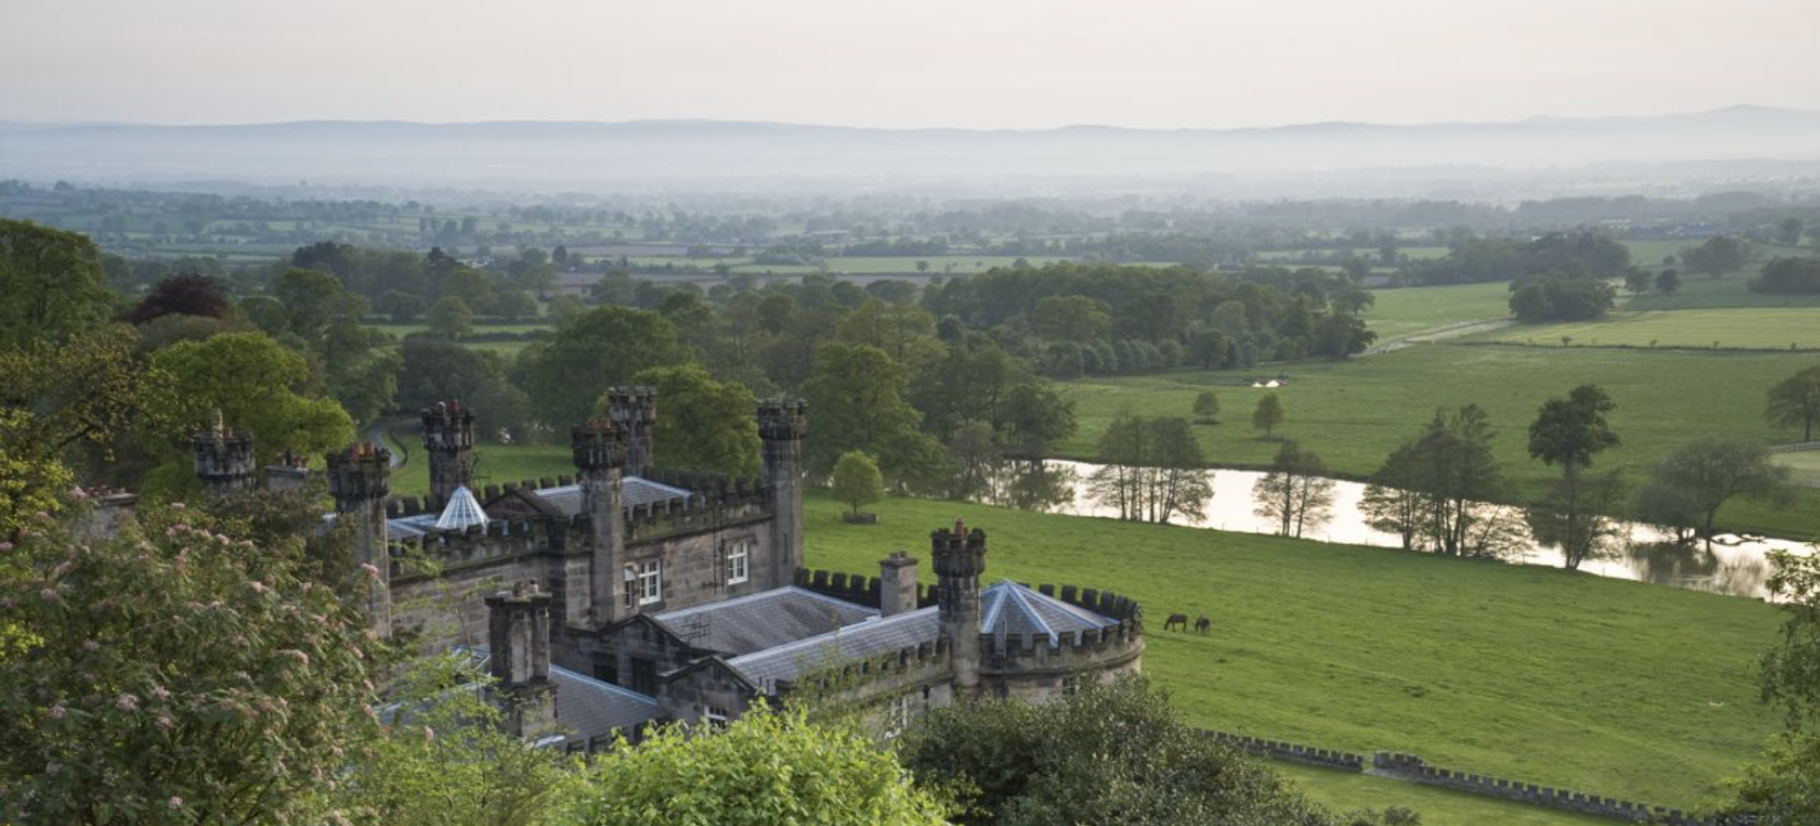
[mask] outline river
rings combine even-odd
[[[1763,537],[1717,536],[1711,555],[1700,544],[1674,545],[1653,527],[1636,523],[1618,523],[1619,541],[1608,557],[1584,561],[1578,570],[1601,576],[1648,582],[1730,595],[1766,598],[1770,567],[1765,554],[1772,549],[1807,551],[1811,546],[1799,542]],[[1027,474],[1020,480],[1001,479],[981,501],[1046,512],[1116,518],[1118,511],[1095,502],[1082,482],[1102,466],[1088,463],[1050,460],[1040,478]],[[1212,470],[1214,495],[1202,520],[1173,517],[1172,524],[1221,530],[1265,534],[1276,533],[1277,524],[1254,513],[1253,487],[1264,474],[1256,471]],[[1330,519],[1305,531],[1302,538],[1320,541],[1397,548],[1401,543],[1397,536],[1370,528],[1359,508],[1365,484],[1335,479]],[[1560,552],[1537,545],[1525,536],[1526,549],[1506,559],[1510,563],[1562,566]]]

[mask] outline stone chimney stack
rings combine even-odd
[[[390,560],[386,532],[385,499],[389,493],[390,451],[370,443],[360,443],[344,451],[327,454],[327,469],[329,491],[335,502],[338,519],[353,519],[356,526],[357,555],[361,563],[372,566],[364,608],[375,631],[389,636],[391,629]]]
[[[887,558],[880,561],[881,615],[887,617],[914,610],[918,607],[918,596],[920,589],[918,582],[918,561],[902,550],[896,550]]]
[[[212,427],[194,434],[192,438],[194,453],[194,469],[207,495],[218,496],[253,489],[257,481],[256,461],[251,435],[238,434],[225,426],[219,408],[213,412]]]
[[[458,487],[473,487],[473,449],[475,438],[474,416],[457,401],[441,402],[420,412],[430,481],[431,510],[438,510],[445,506]]]
[[[586,557],[570,556],[565,566],[564,620],[571,627],[598,628],[631,616],[637,609],[630,590],[635,583],[627,582],[623,569],[627,562],[625,547],[626,526],[623,480],[627,456],[625,432],[609,419],[598,419],[572,429],[573,458],[578,471],[584,512],[590,522],[590,555]]]
[[[968,534],[963,523],[957,520],[953,530],[941,529],[932,533],[933,563],[937,574],[940,623],[944,635],[949,637],[955,691],[963,696],[977,691],[980,650],[980,575],[984,572],[985,533],[977,528]]]
[[[759,435],[762,442],[765,480],[770,490],[773,515],[770,539],[771,567],[769,587],[783,587],[793,583],[796,571],[803,566],[802,522],[803,504],[802,442],[807,432],[807,404],[800,399],[774,399],[760,402],[757,413]]]
[[[298,490],[308,486],[310,478],[310,470],[307,458],[287,451],[280,454],[275,463],[267,466],[263,469],[265,486],[268,491],[277,492]]]
[[[656,394],[654,388],[642,386],[611,387],[608,392],[608,417],[626,433],[626,475],[644,476],[654,464],[653,430],[656,420]]]
[[[535,581],[521,581],[514,584],[512,591],[488,597],[490,672],[496,681],[494,692],[505,707],[508,729],[521,738],[551,730],[556,718],[556,688],[550,677],[550,607],[553,596],[541,590]]]

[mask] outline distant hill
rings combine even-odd
[[[249,125],[189,126],[0,123],[0,178],[59,179],[121,184],[205,180],[465,186],[542,189],[840,180],[862,186],[993,178],[1168,178],[1410,168],[1544,169],[1618,163],[1655,164],[1697,161],[1820,161],[1820,112],[1741,106],[1707,112],[1646,117],[1536,118],[1515,122],[1396,125],[1323,123],[1266,128],[1155,130],[1082,125],[1049,130],[871,129],[756,122],[693,121],[424,123],[321,121]]]

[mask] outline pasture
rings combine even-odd
[[[1378,343],[1414,333],[1465,322],[1506,318],[1510,315],[1508,307],[1508,285],[1503,282],[1372,290],[1375,302],[1363,315],[1368,327],[1378,335]]]
[[[1638,347],[1779,350],[1820,350],[1820,308],[1776,308],[1691,309],[1668,311],[1615,311],[1600,320],[1554,324],[1518,324],[1473,339],[1561,347],[1565,336],[1572,347]]]
[[[1255,467],[1269,464],[1280,444],[1250,427],[1250,413],[1265,392],[1276,392],[1287,414],[1274,436],[1295,440],[1322,456],[1334,472],[1357,478],[1369,476],[1398,445],[1414,436],[1437,408],[1453,409],[1472,402],[1487,411],[1495,434],[1493,448],[1519,498],[1537,497],[1559,472],[1527,455],[1527,429],[1541,403],[1586,382],[1602,386],[1618,404],[1608,420],[1623,443],[1597,457],[1595,469],[1618,468],[1632,481],[1641,481],[1649,466],[1681,445],[1701,437],[1735,436],[1775,443],[1798,439],[1798,432],[1768,427],[1762,417],[1767,387],[1820,359],[1813,353],[1704,351],[1432,344],[1344,362],[1311,362],[1260,367],[1251,373],[1184,370],[1141,376],[1091,377],[1062,383],[1061,390],[1076,403],[1077,433],[1057,446],[1060,456],[1092,461],[1100,435],[1120,411],[1189,417],[1197,393],[1212,388],[1222,406],[1221,425],[1195,427],[1206,461],[1214,465]],[[1748,500],[1736,500],[1721,510],[1720,521],[1731,527],[1804,538],[1820,531],[1820,492],[1808,492],[1790,510],[1776,511]],[[1249,387],[1246,378],[1270,376],[1287,372],[1290,383],[1273,391]]]
[[[1109,589],[1140,600],[1151,620],[1144,666],[1194,725],[1369,754],[1379,749],[1415,752],[1435,764],[1672,806],[1697,807],[1780,726],[1779,716],[1757,705],[1752,666],[1757,653],[1775,644],[1779,612],[1764,603],[1554,570],[1250,535],[1031,513],[951,502],[891,498],[875,506],[879,525],[850,526],[838,518],[843,505],[825,497],[809,498],[804,530],[809,566],[876,576],[878,560],[900,547],[920,557],[923,582],[935,582],[927,551],[929,532],[959,518],[988,532],[986,584],[1004,578]],[[1405,786],[1384,783],[1375,800],[1347,801],[1360,778],[1297,769],[1295,776],[1338,805],[1422,805]],[[1160,618],[1175,611],[1212,618],[1212,635],[1162,631]],[[1518,822],[1492,817],[1424,822]]]

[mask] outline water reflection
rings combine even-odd
[[[1710,554],[1699,545],[1676,544],[1650,526],[1620,522],[1619,530],[1623,547],[1613,556],[1585,561],[1579,569],[1596,575],[1667,585],[1729,595],[1767,597],[1766,582],[1771,570],[1764,554],[1771,549],[1798,550],[1808,547],[1794,541],[1759,538],[1739,539],[1716,544]],[[1116,518],[1118,512],[1093,500],[1081,481],[1101,467],[1094,464],[1054,460],[1006,462],[975,476],[972,492],[961,499],[1039,512]],[[1252,533],[1275,533],[1275,524],[1253,513],[1252,491],[1262,472],[1221,470],[1213,473],[1214,496],[1203,519],[1191,521],[1175,520],[1175,524]],[[1366,485],[1336,479],[1331,520],[1303,536],[1310,540],[1400,548],[1400,537],[1370,528],[1359,508]],[[1513,562],[1559,567],[1563,562],[1558,551],[1536,546],[1531,538],[1523,536],[1524,548],[1512,556]]]

